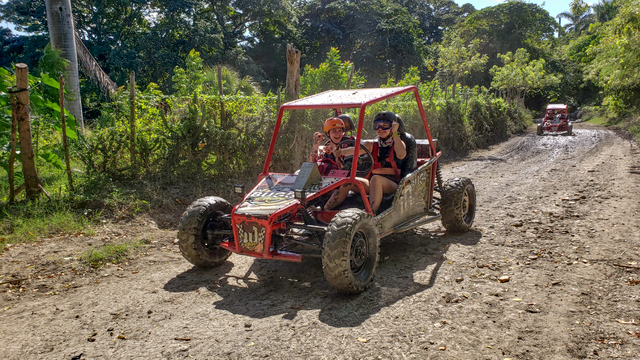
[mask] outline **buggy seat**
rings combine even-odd
[[[401,173],[401,177],[404,178],[408,174],[414,171],[417,167],[417,146],[416,141],[414,136],[407,132],[404,124],[401,118],[397,114],[397,120],[396,120],[399,124],[398,131],[400,135],[401,140],[405,143],[406,149],[406,156],[403,162],[402,168],[400,169]]]

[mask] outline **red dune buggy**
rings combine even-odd
[[[179,247],[184,257],[198,267],[214,267],[223,264],[232,252],[258,258],[299,262],[304,257],[321,257],[325,279],[341,293],[361,293],[372,283],[379,258],[379,243],[381,238],[413,229],[424,224],[440,220],[449,232],[464,232],[470,229],[475,218],[476,194],[472,181],[467,178],[455,178],[443,183],[438,160],[441,156],[431,135],[423,107],[416,86],[389,88],[328,91],[286,103],[280,107],[274,131],[262,173],[258,176],[258,184],[246,194],[243,185],[236,185],[233,190],[244,198],[235,206],[220,197],[206,197],[193,202],[182,216],[178,230]],[[428,139],[417,140],[400,125],[399,133],[407,147],[407,156],[397,192],[385,197],[377,215],[373,214],[364,188],[355,176],[366,176],[373,166],[371,152],[352,157],[348,170],[332,170],[327,177],[320,174],[316,163],[304,163],[296,174],[273,173],[269,171],[284,111],[307,109],[330,109],[340,113],[342,109],[359,108],[356,139],[351,141],[356,155],[367,149],[361,143],[367,107],[378,102],[407,93],[413,93]],[[359,191],[351,194],[335,211],[322,210],[331,193],[346,183],[357,184]]]
[[[567,135],[572,135],[573,124],[569,121],[567,104],[549,104],[546,109],[545,116],[543,119],[542,123],[537,125],[537,135],[543,135],[545,131],[548,132],[566,132]]]

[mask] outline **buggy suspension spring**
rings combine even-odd
[[[308,225],[315,225],[317,224],[316,220],[312,217],[311,211],[308,209],[304,209],[304,208],[300,210],[300,212],[305,224]]]

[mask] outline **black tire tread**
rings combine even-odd
[[[206,268],[216,267],[222,265],[231,254],[228,250],[221,248],[214,251],[205,248],[202,244],[202,229],[205,222],[212,213],[219,211],[226,214],[230,213],[232,209],[231,204],[219,197],[212,196],[198,199],[191,204],[182,215],[178,230],[179,248],[184,258],[194,265],[199,267]]]
[[[341,211],[333,217],[329,225],[329,229],[325,235],[323,243],[322,260],[324,275],[328,282],[337,290],[342,293],[349,294],[355,294],[360,293],[368,288],[373,280],[379,259],[379,237],[371,215],[366,212],[359,209],[348,209]],[[371,240],[375,241],[375,262],[370,276],[363,281],[358,281],[351,272],[350,263],[350,257],[351,241],[358,230],[363,230],[369,233],[368,235]]]
[[[442,223],[446,230],[450,232],[466,232],[470,230],[473,224],[473,218],[471,220],[469,224],[465,223],[462,205],[462,198],[464,195],[464,190],[469,186],[471,186],[473,190],[471,194],[473,206],[473,217],[475,216],[475,203],[476,199],[475,188],[470,178],[461,177],[447,180],[445,183],[442,195],[442,203],[441,207]]]

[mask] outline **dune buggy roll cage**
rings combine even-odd
[[[433,142],[423,106],[416,86],[406,86],[389,88],[367,89],[330,90],[300,99],[291,101],[281,105],[265,162],[263,172],[259,175],[260,179],[268,175],[273,153],[285,110],[333,109],[340,115],[342,108],[360,108],[359,113],[354,153],[359,154],[364,124],[365,111],[368,106],[405,93],[413,92],[427,136],[431,154],[436,154],[435,146]],[[365,200],[366,193],[361,183],[355,179],[356,175],[358,156],[354,156],[353,162],[347,182],[356,184]],[[436,160],[433,164],[431,185],[433,189],[433,182],[436,171]],[[365,201],[366,211],[372,214],[370,204]]]

